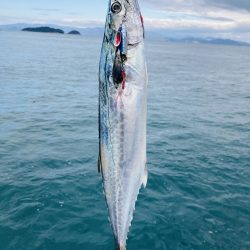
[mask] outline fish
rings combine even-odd
[[[138,1],[139,0],[109,0],[108,9],[99,65],[99,146],[98,169],[102,177],[103,187],[109,215],[110,222],[114,236],[116,250],[125,250],[127,238],[133,217],[136,202],[141,186],[146,187],[148,176],[146,152],[147,118],[147,93],[148,79],[147,68],[144,45],[144,24]]]

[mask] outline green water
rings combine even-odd
[[[97,74],[101,39],[60,35],[40,34],[20,32],[0,32],[0,234],[0,250],[114,250],[112,232],[108,220],[105,202],[102,191],[101,178],[97,172],[98,138],[97,130],[98,78]],[[188,249],[201,250],[205,249],[238,250],[250,249],[250,194],[250,47],[243,47],[189,44],[174,44],[147,41],[147,54],[149,70],[148,162],[149,178],[147,189],[141,190],[128,240],[128,250],[171,250]]]

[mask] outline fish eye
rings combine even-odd
[[[114,2],[111,7],[111,11],[116,14],[120,13],[122,9],[122,7],[120,3],[121,2],[116,1],[118,2]]]

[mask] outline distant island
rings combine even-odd
[[[71,30],[73,31],[68,32],[68,34],[75,35],[81,35],[81,33],[80,32],[76,30]]]
[[[52,33],[57,33],[64,34],[64,31],[60,29],[51,28],[46,26],[42,27],[32,27],[32,28],[30,27],[22,29],[22,31],[37,32]]]
[[[41,27],[33,27],[23,28],[22,31],[36,32],[51,33],[57,33],[62,34],[66,33],[61,29],[48,27],[49,26],[45,26]],[[76,30],[72,30],[67,33],[67,34],[74,35],[80,35],[82,34],[78,31]]]

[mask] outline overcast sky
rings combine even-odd
[[[212,36],[230,38],[246,41],[250,41],[250,0],[139,0],[147,28],[163,28],[168,32],[176,32],[194,35]],[[0,24],[6,24],[23,22],[28,23],[50,23],[62,25],[85,27],[88,26],[102,26],[104,22],[107,8],[108,0],[45,0],[41,1],[29,0],[0,0]]]

